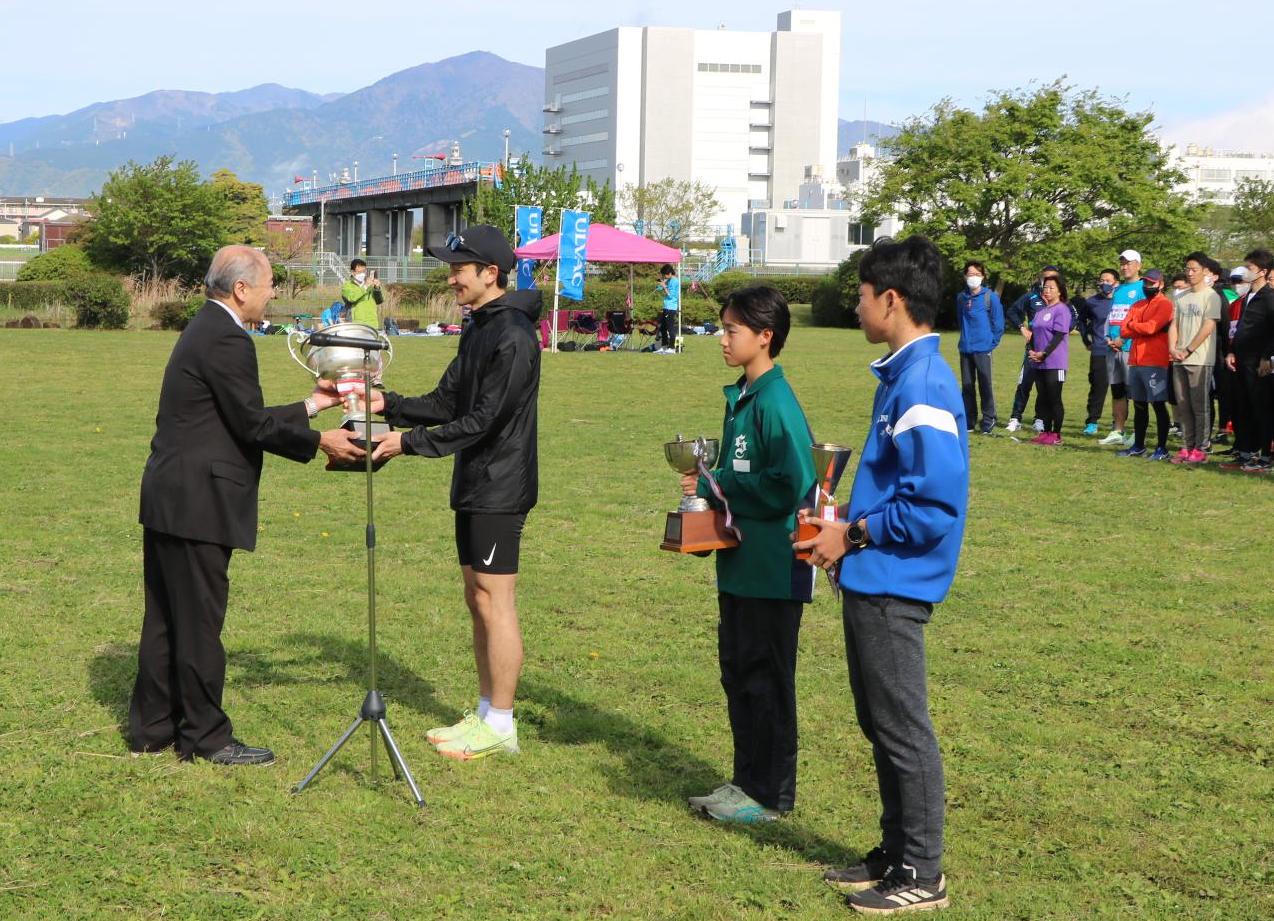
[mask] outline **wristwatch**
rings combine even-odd
[[[845,540],[847,551],[855,549],[860,549],[866,546],[868,542],[868,537],[866,529],[857,522],[850,524],[845,533]]]

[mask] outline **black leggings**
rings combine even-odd
[[[1036,372],[1035,381],[1038,395],[1039,415],[1044,424],[1044,431],[1060,435],[1064,416],[1064,409],[1062,394],[1065,374],[1064,370],[1041,370]]]
[[[1148,404],[1144,401],[1134,401],[1134,430],[1135,434],[1134,449],[1144,449],[1149,420]],[[1152,404],[1155,412],[1157,431],[1157,449],[1166,450],[1169,425],[1169,416],[1166,402],[1157,401]]]

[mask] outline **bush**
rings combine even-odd
[[[423,282],[385,284],[386,289],[394,294],[399,305],[405,307],[419,307],[428,306],[433,298],[449,291],[447,280],[449,270],[445,265],[429,270]]]
[[[40,254],[23,264],[16,274],[16,281],[21,282],[50,281],[66,281],[90,272],[94,269],[86,253],[79,246],[65,245]]]
[[[858,321],[854,310],[858,302],[858,269],[865,251],[856,252],[838,266],[835,272],[819,279],[811,300],[811,315],[815,326],[858,327]]]
[[[68,281],[65,286],[66,302],[75,310],[77,326],[83,328],[123,329],[128,326],[130,301],[122,282],[118,277],[104,272],[91,272]]]
[[[0,285],[0,305],[16,311],[45,311],[57,305],[66,303],[65,291],[66,283],[61,281],[32,281],[20,283]]]
[[[166,300],[156,303],[152,309],[151,315],[161,329],[170,330],[184,330],[190,321],[202,306],[203,302],[202,298],[196,303],[179,300]]]
[[[710,282],[712,296],[718,301],[723,301],[732,292],[746,286],[757,284],[764,284],[776,288],[790,304],[799,304],[812,303],[814,293],[824,276],[753,275],[746,271],[731,270],[722,273]]]

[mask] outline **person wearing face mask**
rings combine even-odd
[[[1029,358],[1032,337],[1031,322],[1034,315],[1044,304],[1041,293],[1042,285],[1049,277],[1059,277],[1060,273],[1056,266],[1044,266],[1039,278],[1030,289],[1015,301],[1006,311],[1006,323],[1018,328],[1025,341],[1024,354],[1009,421],[1004,428],[1011,433],[1019,430],[1022,416],[1035,383],[1035,365]],[[1044,429],[1039,400],[1037,395],[1034,428],[1037,433],[1042,433]]]
[[[1038,445],[1055,446],[1061,445],[1061,429],[1064,418],[1062,391],[1069,363],[1069,335],[1072,324],[1070,311],[1065,301],[1067,294],[1064,281],[1059,277],[1051,277],[1042,284],[1041,295],[1045,305],[1032,318],[1032,340],[1027,359],[1035,366],[1041,417],[1044,423],[1044,430],[1031,442]]]
[[[1127,389],[1131,343],[1118,335],[1120,325],[1133,305],[1143,299],[1141,275],[1142,257],[1137,250],[1127,249],[1119,254],[1119,269],[1123,280],[1112,293],[1112,307],[1108,319],[1107,344],[1111,351],[1108,360],[1108,376],[1111,385],[1113,429],[1099,444],[1132,447],[1134,439],[1125,433],[1128,411]]]
[[[1169,419],[1167,408],[1169,367],[1170,363],[1168,332],[1173,315],[1173,301],[1163,293],[1164,276],[1157,268],[1145,272],[1142,281],[1144,297],[1131,308],[1120,325],[1119,339],[1130,341],[1128,393],[1134,404],[1134,444],[1118,452],[1119,456],[1146,457],[1145,437],[1148,427],[1150,404],[1154,407],[1157,429],[1157,445],[1149,460],[1166,460]]]
[[[1208,459],[1204,449],[1211,433],[1210,412],[1211,371],[1215,360],[1216,329],[1221,317],[1221,297],[1211,288],[1214,277],[1208,270],[1209,258],[1203,252],[1193,252],[1186,257],[1184,265],[1186,279],[1190,285],[1175,301],[1173,318],[1169,331],[1170,357],[1174,363],[1172,370],[1178,396],[1177,411],[1182,430],[1183,447],[1173,459],[1173,463],[1203,464]]]
[[[956,306],[960,324],[959,352],[963,400],[969,432],[973,431],[974,420],[978,419],[978,400],[983,405],[979,433],[986,435],[991,434],[997,421],[992,379],[992,353],[999,345],[1004,329],[1004,310],[998,295],[986,284],[986,270],[982,263],[970,259],[964,268],[966,289],[956,294]]]
[[[351,277],[342,284],[341,296],[350,317],[350,322],[366,325],[375,329],[379,328],[378,305],[383,304],[383,295],[378,278],[373,274],[369,276],[366,263],[361,259],[354,259],[350,264]]]
[[[1079,331],[1084,345],[1090,351],[1088,379],[1089,385],[1086,421],[1083,435],[1094,436],[1098,433],[1098,424],[1104,409],[1105,398],[1109,383],[1108,357],[1111,351],[1107,341],[1107,321],[1113,305],[1113,293],[1118,283],[1118,273],[1113,269],[1104,269],[1099,276],[1097,293],[1090,297],[1076,297],[1071,303],[1079,312]]]
[[[1216,405],[1215,421],[1216,433],[1211,440],[1213,445],[1219,448],[1230,448],[1224,454],[1233,456],[1233,450],[1230,446],[1233,433],[1234,408],[1238,397],[1236,375],[1226,366],[1226,356],[1240,317],[1245,296],[1251,287],[1243,280],[1247,269],[1243,266],[1237,266],[1228,272],[1228,284],[1217,283],[1216,288],[1223,298],[1222,319],[1217,328],[1217,348],[1213,374]],[[1218,263],[1214,268],[1218,275],[1223,271]]]
[[[1271,470],[1271,441],[1274,437],[1274,376],[1270,375],[1274,344],[1274,290],[1269,279],[1274,272],[1274,254],[1266,249],[1256,249],[1245,256],[1245,281],[1251,288],[1242,299],[1242,312],[1226,358],[1227,366],[1237,373],[1239,396],[1235,406],[1236,454],[1233,461],[1221,465],[1223,469],[1239,468],[1248,473],[1268,474]]]

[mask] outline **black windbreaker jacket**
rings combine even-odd
[[[461,337],[458,352],[433,392],[420,397],[405,397],[392,392],[385,394],[385,417],[392,425],[413,427],[403,435],[403,453],[432,457],[455,454],[450,501],[453,510],[472,513],[525,513],[536,505],[538,490],[537,410],[540,369],[540,347],[534,324],[541,311],[541,293],[537,290],[508,292],[473,312],[470,326]]]

